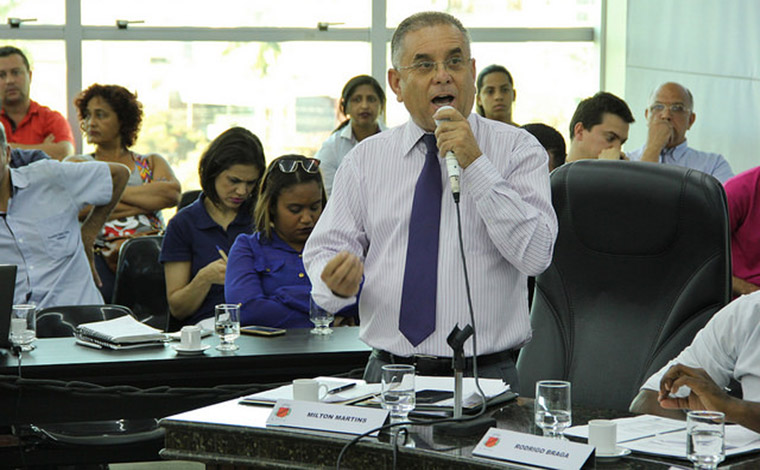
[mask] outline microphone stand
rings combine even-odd
[[[464,344],[469,337],[473,335],[473,329],[471,325],[467,325],[464,329],[460,329],[457,324],[447,338],[447,342],[453,350],[452,363],[455,381],[453,419],[462,419],[463,401],[463,377],[466,366],[466,359],[464,353]],[[434,432],[455,436],[465,436],[484,431],[496,425],[495,419],[488,417],[479,417],[481,418],[437,424],[434,427]]]

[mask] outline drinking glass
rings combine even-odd
[[[313,298],[310,298],[310,320],[316,326],[311,330],[311,334],[320,335],[330,335],[333,331],[329,326],[334,319],[334,313],[322,308],[315,302]]]
[[[410,411],[414,409],[415,405],[415,367],[412,365],[401,365],[390,364],[382,366],[381,400],[383,408],[389,411],[392,420],[405,420]]]
[[[535,416],[535,422],[538,427],[542,429],[544,436],[554,438],[563,439],[563,434],[566,428],[570,426],[571,422],[571,382],[555,380],[545,380],[537,382],[534,406]]]
[[[21,351],[31,351],[36,348],[33,343],[36,339],[36,306],[32,304],[20,304],[18,305],[13,305],[12,310],[9,338],[12,344],[20,348]]]
[[[240,335],[240,306],[237,304],[219,304],[215,306],[215,331],[220,339],[220,343],[215,349],[222,351],[233,351],[239,348],[234,342]]]
[[[724,446],[725,424],[725,418],[724,413],[712,411],[688,411],[687,416],[687,456],[693,463],[695,469],[703,470],[716,469],[718,464],[724,460],[725,454]]]

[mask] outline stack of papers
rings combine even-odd
[[[617,441],[619,446],[638,452],[655,455],[667,456],[686,459],[686,421],[679,420],[650,415],[642,415],[634,417],[611,420],[617,424]],[[738,425],[725,425],[725,452],[727,456],[760,450],[760,434],[756,433]],[[583,426],[574,426],[565,431],[566,435],[588,439],[588,425]]]
[[[328,393],[320,400],[322,403],[341,404],[345,405],[354,403],[365,400],[380,393],[380,384],[368,384],[363,380],[346,379],[331,377],[316,377],[315,379],[321,384],[327,385]],[[273,405],[278,399],[293,400],[293,386],[290,384],[284,386],[246,396],[239,401],[243,404]],[[336,393],[330,393],[330,391],[336,390],[347,385],[352,385],[351,387]]]
[[[127,349],[143,347],[163,346],[166,341],[166,336],[162,331],[140,322],[129,314],[109,320],[80,324],[76,333],[77,340],[89,346],[105,347],[112,349]]]

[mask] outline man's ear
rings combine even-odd
[[[687,125],[687,130],[690,129],[695,121],[696,117],[696,114],[692,112],[690,115],[689,120],[688,127]]]
[[[513,87],[512,92],[512,96],[513,94],[512,98],[513,104],[515,100],[516,102],[516,91]]]
[[[573,129],[573,140],[582,141],[584,128],[583,123],[579,121],[575,125]]]
[[[401,78],[399,74],[399,71],[394,68],[390,68],[388,71],[388,82],[391,88],[396,95],[397,102],[404,102],[401,94],[401,87],[400,82]]]

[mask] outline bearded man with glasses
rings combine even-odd
[[[628,154],[629,159],[649,162],[670,164],[695,169],[711,175],[723,183],[733,175],[733,171],[724,157],[720,154],[700,151],[689,147],[686,141],[686,133],[695,122],[694,103],[693,96],[687,88],[677,83],[669,82],[661,85],[652,93],[649,107],[644,111],[648,126],[647,141],[643,147]]]
[[[465,343],[465,374],[472,376],[475,355],[479,377],[503,378],[516,391],[518,386],[514,361],[517,350],[531,339],[528,311],[527,276],[540,274],[549,266],[558,227],[550,198],[547,153],[527,131],[474,114],[476,64],[471,55],[469,35],[457,18],[442,12],[424,12],[411,15],[398,26],[391,41],[392,68],[388,72],[388,81],[398,100],[405,105],[411,119],[403,125],[364,139],[347,154],[336,174],[332,196],[304,249],[304,262],[312,282],[312,294],[317,303],[333,312],[354,302],[362,279],[363,285],[359,300],[360,338],[374,349],[363,375],[370,382],[379,382],[381,366],[390,363],[414,364],[421,375],[452,375],[452,350],[445,340],[454,327],[472,324],[467,293],[471,294],[478,349],[475,353],[472,338]],[[442,156],[453,151],[461,169],[461,199],[455,204]],[[465,279],[458,232],[458,213],[461,217],[462,243],[469,281]]]

